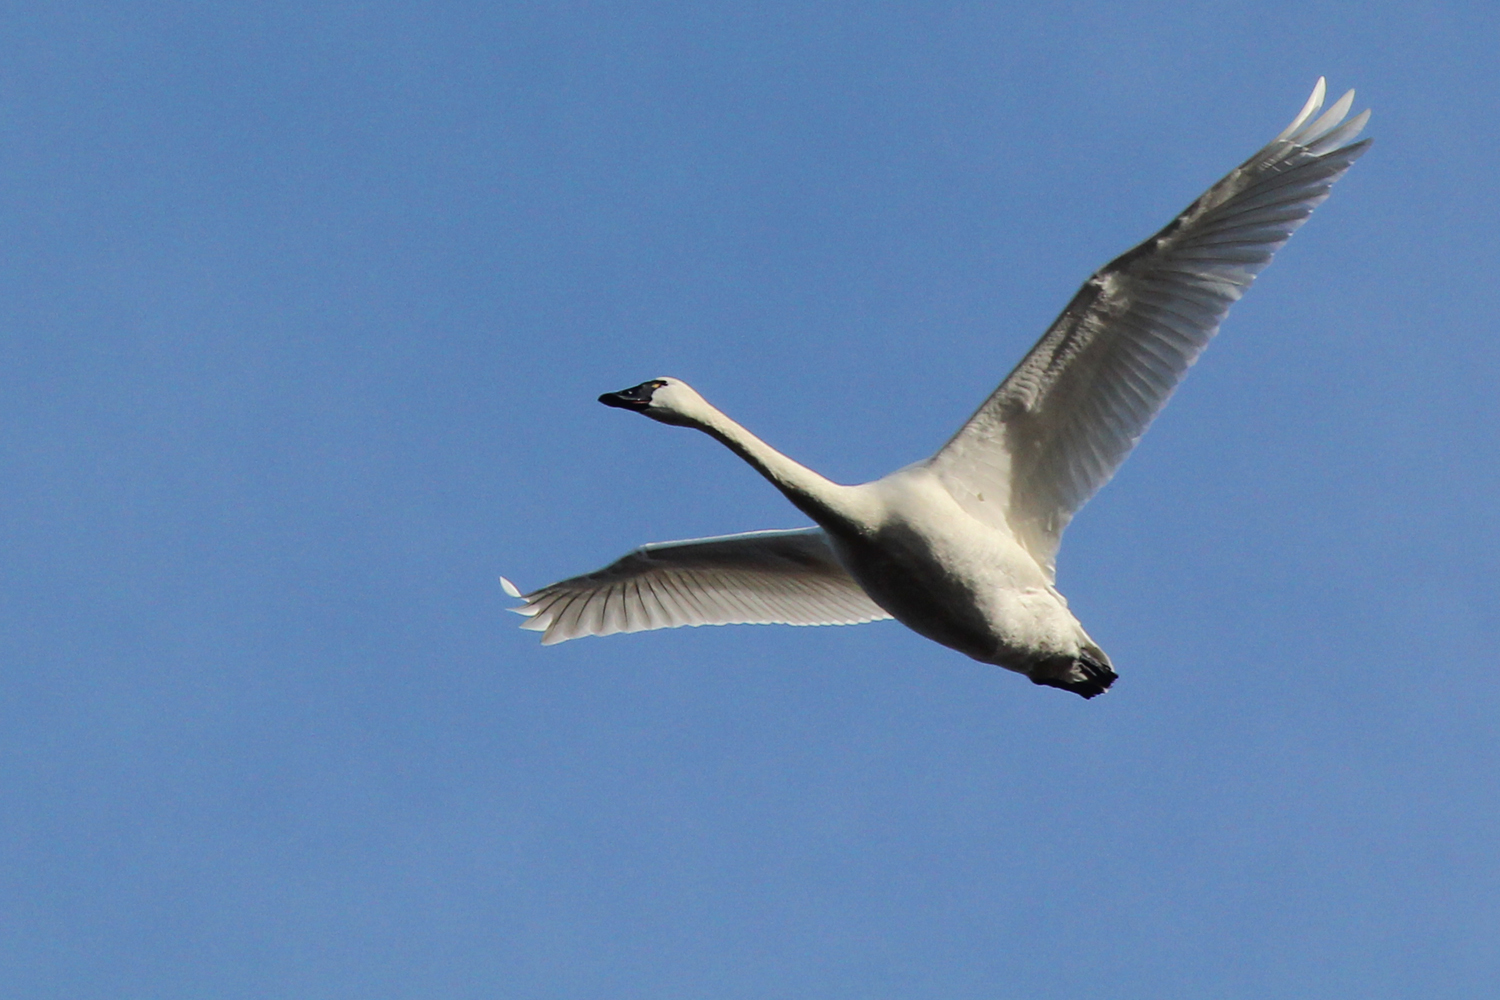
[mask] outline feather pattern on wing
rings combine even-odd
[[[1075,512],[1113,475],[1235,303],[1369,143],[1349,144],[1364,126],[1368,111],[1343,123],[1353,101],[1353,90],[1309,124],[1322,105],[1325,85],[1321,78],[1303,111],[1283,133],[1208,190],[1159,233],[1111,262],[1091,277],[1033,349],[959,432],[929,462],[946,487],[969,513],[992,525],[1008,527],[1050,573],[1062,532]]]
[[[513,610],[531,619],[521,627],[543,632],[544,645],[579,637],[683,626],[734,624],[832,625],[870,622],[891,617],[867,596],[838,562],[821,528],[775,530],[645,545],[601,570],[558,582],[522,597],[526,604]]]

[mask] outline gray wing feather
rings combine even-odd
[[[1351,143],[1368,119],[1367,111],[1343,123],[1354,98],[1352,90],[1312,124],[1305,124],[1322,106],[1324,82],[1321,78],[1303,111],[1283,133],[1208,190],[1158,234],[1114,260],[1092,276],[1032,350],[957,434],[929,462],[958,503],[979,519],[1014,532],[1036,559],[1051,571],[1062,532],[1075,512],[1113,475],[1236,302],[1370,142]]]
[[[512,610],[529,618],[521,627],[543,632],[544,645],[588,635],[601,635],[683,626],[737,624],[833,625],[862,623],[889,618],[842,568],[820,528],[768,531],[645,545],[599,571],[564,580],[521,597],[525,604]]]

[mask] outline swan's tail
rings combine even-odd
[[[1118,676],[1103,651],[1090,643],[1084,646],[1076,658],[1070,657],[1047,661],[1035,669],[1028,675],[1035,684],[1055,687],[1075,693],[1086,699],[1094,697],[1105,692]]]

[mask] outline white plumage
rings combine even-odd
[[[761,472],[820,527],[648,545],[597,572],[562,581],[524,596],[525,628],[543,631],[545,641],[686,625],[744,623],[851,624],[893,617],[924,635],[979,660],[1025,673],[1034,681],[1093,697],[1116,677],[1107,656],[1090,640],[1054,586],[1056,552],[1071,516],[1113,475],[1241,295],[1369,143],[1354,142],[1370,112],[1345,120],[1354,99],[1352,90],[1319,117],[1326,86],[1321,78],[1300,114],[1279,136],[1212,187],[1156,235],[1109,263],[1088,280],[1038,343],[952,439],[931,458],[862,486],[837,486],[770,448],[678,380],[663,377],[600,400],[711,434]]]
[[[603,635],[686,625],[757,624],[823,625],[857,624],[890,618],[851,578],[839,563],[820,528],[775,530],[646,545],[596,572],[566,580],[529,596],[518,612],[533,619],[522,627],[544,630],[544,645],[583,635]],[[522,596],[508,580],[501,579],[511,596]]]

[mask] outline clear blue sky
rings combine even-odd
[[[1473,998],[1500,983],[1500,430],[1497,262],[1500,9],[1491,3],[648,4],[6,3],[0,81],[0,993],[9,998],[1078,998]],[[1320,73],[1373,109],[1374,146],[1255,286],[1121,473],[1073,523],[1059,566],[1074,609],[1122,673],[1109,695],[1089,702],[967,660],[897,627],[688,629],[543,647],[507,613],[499,573],[530,587],[597,566],[645,541],[805,523],[774,491],[708,438],[597,406],[594,396],[661,374],[679,375],[775,446],[842,482],[872,478],[933,451],[1020,357],[1091,270],[1156,228],[1291,119]]]

